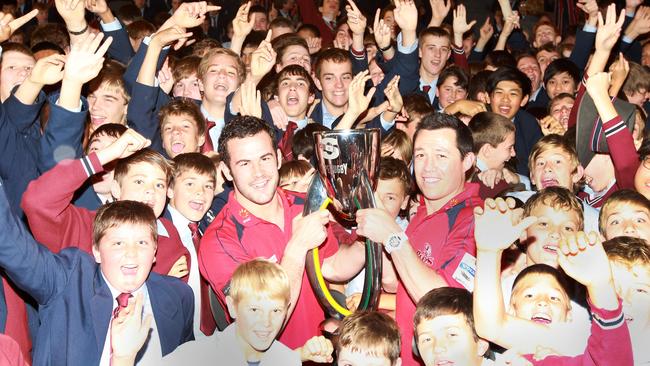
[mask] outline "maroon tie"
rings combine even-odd
[[[198,250],[201,237],[198,227],[198,224],[193,222],[189,222],[188,226],[191,232],[191,235],[194,246],[198,254]]]
[[[429,91],[431,90],[431,86],[429,85],[423,85],[422,87],[422,91],[428,95]]]
[[[294,121],[289,121],[285,131],[279,143],[279,147],[282,153],[284,162],[293,160],[292,147],[292,143],[293,137],[298,126]]]
[[[211,129],[216,126],[216,123],[212,121],[208,120],[206,120],[205,141],[202,147],[201,151],[202,153],[214,151],[214,147],[209,133],[210,129]]]
[[[121,293],[121,294],[117,296],[116,300],[117,300],[118,305],[113,311],[113,319],[117,318],[119,314],[122,310],[128,306],[128,301],[133,295],[130,293]]]

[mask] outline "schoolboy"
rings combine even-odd
[[[117,200],[136,200],[144,203],[152,208],[156,217],[160,216],[165,206],[168,181],[171,174],[171,164],[159,154],[147,149],[139,151],[150,143],[130,128],[119,138],[104,149],[77,160],[65,160],[43,175],[30,183],[23,197],[22,206],[28,219],[34,237],[51,250],[57,252],[68,247],[77,247],[87,252],[92,251],[92,221],[97,213],[71,204],[74,193],[90,176],[103,171],[103,167],[118,159],[111,185],[111,194]],[[176,274],[176,266],[189,259],[189,255],[183,246],[176,230],[170,222],[161,218],[158,222],[158,236],[159,244],[153,271],[162,274]]]
[[[561,126],[565,132],[568,128],[569,120],[571,111],[575,102],[575,98],[573,95],[565,93],[560,93],[553,98],[548,105],[548,115],[553,117]]]
[[[271,21],[268,28],[272,31],[272,39],[276,39],[276,38],[285,34],[291,34],[295,33],[295,29],[294,25],[290,20],[283,17],[277,17]]]
[[[5,43],[2,47],[2,52],[0,66],[0,101],[3,102],[9,97],[13,88],[22,83],[29,75],[35,64],[35,60],[32,53],[28,48],[21,44],[15,43]]]
[[[220,138],[219,151],[225,176],[234,183],[234,189],[229,195],[227,203],[212,222],[202,239],[199,251],[199,264],[201,272],[223,303],[228,292],[232,273],[240,263],[259,257],[263,257],[280,263],[289,277],[291,285],[291,298],[290,317],[280,339],[286,345],[293,348],[301,346],[318,330],[318,326],[324,317],[304,271],[304,260],[308,250],[320,246],[320,254],[323,259],[322,272],[326,279],[336,281],[345,281],[352,277],[362,268],[364,261],[363,246],[338,246],[328,226],[329,218],[328,210],[318,211],[302,218],[303,204],[297,196],[277,189],[279,162],[272,129],[264,120],[244,115],[227,124]]]
[[[286,67],[293,64],[302,66],[310,75],[312,71],[311,57],[309,53],[309,48],[306,41],[301,37],[293,33],[290,33],[274,39],[273,38],[272,45],[277,54],[277,62],[275,66],[275,71],[279,72]]]
[[[198,106],[192,101],[183,98],[172,100],[161,108],[158,117],[160,121],[160,131],[162,146],[165,154],[172,159],[181,154],[188,153],[199,152],[205,141],[205,127],[204,119]]]
[[[408,166],[410,166],[413,153],[413,147],[410,139],[406,132],[400,130],[394,129],[382,139],[381,147],[382,157],[387,157],[389,156],[403,161]]]
[[[477,335],[474,324],[472,297],[471,293],[465,289],[445,287],[432,290],[419,300],[413,320],[415,346],[420,356],[426,366],[433,366],[446,363],[454,365],[477,366],[486,365],[484,355],[489,349],[489,344]]]
[[[635,62],[629,62],[629,71],[622,88],[622,90],[628,102],[634,104],[643,108],[644,103],[648,100],[648,91],[650,91],[650,72]]]
[[[308,109],[314,101],[316,90],[315,85],[307,69],[298,65],[291,64],[278,71],[273,99],[277,100],[288,119],[290,124],[292,122],[296,124],[294,131],[304,128],[308,123],[313,122],[307,116]]]
[[[201,59],[199,56],[187,56],[173,63],[172,72],[173,79],[175,83],[172,89],[172,93],[174,97],[179,97],[190,98],[196,100],[201,100],[202,98],[200,87],[200,82],[197,76],[197,72]]]
[[[561,58],[551,62],[545,71],[543,79],[545,89],[548,95],[549,99],[552,99],[561,93],[567,93],[571,95],[575,94],[580,80],[580,70],[570,59]]]
[[[511,311],[514,315],[506,314],[502,299],[499,295],[498,281],[501,251],[510,246],[525,228],[535,224],[536,218],[526,217],[514,225],[514,201],[507,202],[501,199],[486,201],[485,208],[477,208],[475,212],[476,218],[477,268],[474,301],[482,305],[474,310],[477,334],[506,348],[514,348],[525,354],[535,354],[538,346],[550,348],[560,355],[547,357],[541,364],[555,364],[561,360],[573,364],[603,364],[609,362],[632,365],[631,344],[621,305],[613,285],[612,273],[602,245],[595,234],[587,235],[582,232],[575,232],[565,235],[561,240],[557,250],[560,266],[567,274],[586,287],[593,319],[591,327],[592,334],[586,348],[575,349],[577,358],[570,360],[563,356],[573,356],[566,346],[577,338],[567,335],[567,329],[558,328],[558,324],[566,320],[569,313],[568,297],[564,297],[555,276],[539,276],[524,273],[512,290],[516,293],[521,291],[522,296],[512,296]],[[486,312],[487,307],[494,311]]]
[[[123,80],[124,67],[114,62],[108,67],[105,66],[97,77],[89,82],[89,93],[87,97],[90,123],[87,136],[97,128],[103,124],[109,123],[126,124],[127,118],[127,109],[130,99],[130,95]]]
[[[433,106],[439,111],[442,111],[456,101],[466,99],[468,94],[469,76],[464,70],[457,66],[451,66],[444,69],[441,73],[438,79],[436,88],[437,106]]]
[[[386,314],[375,311],[360,311],[354,313],[343,320],[338,330],[338,336],[336,344],[337,356],[337,364],[343,366],[401,366],[400,349],[401,345],[399,328],[396,322]]]
[[[501,67],[492,73],[488,79],[487,91],[489,96],[490,110],[503,116],[513,121],[516,133],[515,140],[515,149],[517,161],[517,173],[526,176],[530,173],[527,164],[527,160],[531,153],[533,146],[542,136],[542,132],[535,118],[521,108],[527,103],[530,92],[530,81],[527,76],[517,69],[506,67]]]
[[[647,340],[650,333],[650,318],[648,312],[650,305],[650,247],[647,241],[636,238],[621,236],[603,243],[606,252],[611,266],[616,290],[623,303],[623,309],[630,334],[634,356],[635,364],[643,364],[650,361],[650,353],[647,346]]]
[[[381,209],[365,209],[357,212],[358,234],[363,235],[378,243],[383,243],[396,267],[400,280],[398,286],[396,302],[396,319],[402,326],[402,357],[404,363],[410,365],[416,362],[411,350],[412,330],[408,325],[415,309],[415,302],[432,288],[451,286],[456,287],[471,286],[471,281],[464,281],[460,264],[474,253],[474,245],[472,237],[473,225],[470,209],[481,202],[478,192],[478,185],[466,182],[466,173],[474,166],[473,141],[470,129],[454,116],[439,113],[435,113],[425,117],[420,123],[414,137],[414,157],[413,162],[415,179],[422,194],[420,204],[405,233],[387,212]]]
[[[102,207],[92,221],[92,256],[76,248],[65,249],[60,254],[54,254],[34,240],[22,223],[11,213],[3,189],[0,195],[0,213],[2,217],[2,252],[0,264],[11,278],[40,304],[39,312],[41,321],[40,332],[34,347],[34,364],[69,365],[109,365],[111,356],[111,319],[121,312],[125,301],[134,296],[145,301],[144,313],[153,315],[152,332],[146,348],[138,359],[138,364],[154,364],[182,343],[193,339],[192,324],[193,299],[189,288],[179,280],[151,272],[157,248],[156,218],[151,208],[143,203],[128,201],[114,202]]]
[[[509,171],[505,173],[505,163],[515,156],[515,127],[510,120],[498,114],[490,112],[482,112],[477,114],[470,120],[469,127],[472,132],[472,136],[474,141],[474,152],[477,156],[476,167],[477,168],[476,177],[473,181],[482,183],[482,189],[480,194],[482,198],[494,197],[501,191],[505,189],[512,183],[517,183],[520,181],[519,177]],[[493,174],[504,178],[497,180],[496,178],[489,184],[484,184],[480,177]],[[493,173],[485,173],[491,171]]]
[[[209,337],[186,343],[164,359],[166,365],[176,365],[189,361],[197,365],[209,365],[220,359],[224,364],[235,365],[256,364],[261,366],[268,365],[301,365],[300,355],[286,346],[276,339],[287,317],[290,303],[290,283],[287,275],[280,265],[261,258],[241,263],[233,273],[230,283],[230,291],[226,299],[228,310],[234,321],[222,332],[215,333]]]
[[[650,241],[650,201],[638,192],[631,190],[621,190],[612,194],[605,202],[601,208],[599,219],[599,232],[606,241],[620,236],[630,236]]]
[[[188,282],[195,296],[194,333],[197,339],[204,334],[211,334],[215,326],[209,302],[208,284],[200,275],[198,265],[198,247],[201,234],[198,228],[198,222],[203,219],[211,205],[215,194],[215,183],[216,169],[209,157],[195,152],[176,155],[174,159],[172,178],[167,193],[169,200],[167,210],[172,221],[180,236],[182,243],[189,253],[190,258]]]
[[[301,193],[306,193],[313,176],[313,169],[310,163],[304,160],[297,160],[289,161],[282,164],[279,171],[279,187],[285,190]]]
[[[531,82],[531,94],[528,102],[527,109],[534,108],[544,108],[548,103],[548,96],[544,88],[542,77],[542,72],[538,62],[533,53],[525,53],[517,57],[517,68],[525,74],[527,75]]]
[[[550,63],[555,60],[560,58],[561,56],[559,52],[556,47],[552,44],[546,44],[536,49],[535,56],[540,66],[543,76],[547,68]]]
[[[556,47],[561,41],[561,36],[555,27],[554,24],[547,20],[543,20],[536,23],[533,30],[534,40],[532,44],[534,48],[539,48],[549,43]]]
[[[433,112],[433,109],[426,96],[418,93],[412,93],[404,97],[404,108],[408,117],[406,121],[396,120],[396,129],[405,131],[411,141],[413,141],[413,137],[419,123],[425,116]]]

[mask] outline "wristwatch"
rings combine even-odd
[[[404,232],[397,232],[399,233],[394,233],[390,235],[384,243],[384,247],[387,253],[390,254],[394,251],[402,247],[407,240],[408,242],[408,238]]]

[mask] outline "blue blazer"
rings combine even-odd
[[[113,307],[113,299],[99,268],[92,257],[76,248],[65,249],[58,254],[54,254],[34,240],[23,224],[12,214],[1,181],[0,184],[0,234],[0,265],[19,287],[34,297],[40,305],[39,312],[41,324],[34,348],[33,361],[35,365],[97,365],[100,361]],[[163,355],[170,353],[179,345],[194,338],[192,330],[194,299],[191,289],[179,279],[151,273],[146,283],[160,340]]]
[[[516,129],[515,142],[515,148],[517,164],[516,165],[517,173],[521,174],[528,177],[530,173],[528,166],[528,158],[534,145],[543,135],[540,127],[536,119],[530,114],[522,109],[520,109],[516,114],[513,121]]]

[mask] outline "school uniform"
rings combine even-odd
[[[74,192],[91,176],[104,170],[95,153],[93,153],[78,160],[67,160],[60,163],[52,169],[30,183],[23,197],[22,205],[35,238],[49,249],[56,253],[67,247],[76,247],[88,253],[92,253],[92,228],[96,212],[71,205]],[[189,266],[190,260],[189,254],[182,244],[177,232],[172,223],[164,219],[158,219],[158,244],[155,263],[151,271],[166,275],[181,256],[185,256]]]
[[[199,266],[201,273],[208,281],[222,304],[225,304],[225,297],[229,290],[229,283],[233,273],[239,264],[261,257],[281,264],[286,246],[292,235],[292,223],[294,216],[302,214],[304,199],[294,194],[278,189],[277,194],[284,210],[284,227],[282,228],[256,217],[242,206],[231,191],[227,204],[212,222],[202,239],[199,250]],[[314,294],[305,271],[303,275],[301,292],[294,310],[279,338],[282,343],[293,349],[302,346],[309,339],[319,332],[319,325],[324,319],[324,313]],[[328,238],[320,248],[321,266],[323,260],[336,253],[339,247],[330,228]]]
[[[0,213],[5,219],[0,222],[0,265],[17,285],[35,298],[40,305],[39,311],[41,324],[34,348],[34,365],[99,365],[106,342],[111,316],[116,303],[99,267],[92,256],[77,248],[69,248],[56,255],[33,239],[23,224],[10,211],[4,190],[0,188]],[[190,289],[178,279],[151,273],[145,284],[156,327],[160,348],[160,356],[170,353],[180,344],[193,339],[192,329],[193,299]]]
[[[464,190],[453,198],[437,211],[431,214],[427,213],[426,206],[423,201],[407,227],[406,234],[413,249],[424,264],[434,270],[447,282],[448,286],[461,288],[470,286],[461,280],[458,274],[462,271],[460,266],[467,256],[476,256],[476,247],[474,237],[474,221],[473,208],[483,204],[478,194],[478,185],[473,183],[465,183]],[[399,280],[396,301],[396,319],[398,324],[412,324],[413,316],[417,306],[408,293],[403,283]],[[408,325],[400,329],[402,344],[401,349],[402,365],[407,366],[420,365],[420,361],[412,354],[413,328]],[[474,283],[471,278],[469,282]]]
[[[536,119],[530,114],[522,109],[521,109],[514,115],[513,122],[516,128],[515,135],[515,139],[516,167],[517,173],[526,176],[530,175],[528,164],[528,159],[532,151],[533,147],[537,141],[543,137],[541,129]]]

